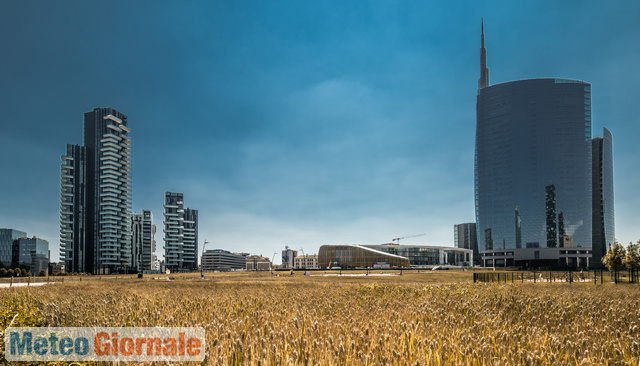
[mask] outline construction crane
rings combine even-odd
[[[392,239],[392,242],[399,245],[400,244],[400,240],[403,239],[417,237],[421,236],[425,236],[427,234],[416,234],[418,235],[414,235],[402,237]]]

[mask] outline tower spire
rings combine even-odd
[[[478,82],[478,91],[483,88],[489,86],[489,69],[487,68],[486,57],[486,50],[484,40],[484,21],[482,16],[481,25],[481,37],[480,60],[480,78]]]

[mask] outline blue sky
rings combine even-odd
[[[184,192],[186,205],[200,211],[199,241],[209,240],[207,247],[274,256],[286,246],[315,254],[320,245],[335,243],[385,243],[396,237],[426,233],[403,243],[453,246],[453,224],[474,221],[473,194],[473,158],[475,127],[475,100],[479,67],[480,18],[484,15],[491,83],[538,77],[576,78],[593,84],[594,135],[601,135],[603,125],[613,131],[616,199],[616,235],[623,244],[640,239],[637,209],[640,205],[638,161],[640,61],[640,5],[637,1],[443,2],[409,1],[5,1],[0,1],[0,226],[18,229],[50,241],[52,257],[57,258],[59,243],[59,170],[66,143],[82,143],[82,114],[96,107],[112,107],[128,115],[133,145],[133,210],[152,209],[157,227],[158,252],[162,254],[162,202],[164,191]]]

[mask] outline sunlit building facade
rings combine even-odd
[[[272,269],[272,264],[270,258],[259,255],[250,255],[245,257],[246,263],[246,271],[266,271]]]
[[[472,249],[422,245],[404,245],[389,243],[390,244],[368,245],[363,246],[383,252],[403,257],[408,259],[411,267],[417,268],[439,266],[472,266],[474,259]]]
[[[221,249],[215,249],[211,250],[206,250],[202,255],[201,263],[203,271],[219,271],[240,270],[244,270],[247,266],[247,256],[231,252]]]
[[[320,247],[318,255],[318,267],[323,268],[330,268],[334,267],[347,268],[372,268],[378,264],[387,264],[391,267],[406,268],[410,267],[409,259],[401,256],[370,248],[365,246],[349,244],[342,244],[338,245],[324,245]]]
[[[299,255],[294,258],[294,268],[299,269],[317,269],[318,267],[318,256],[316,255]]]

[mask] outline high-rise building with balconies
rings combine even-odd
[[[156,248],[156,244],[155,237],[156,227],[153,223],[153,216],[151,210],[142,210],[141,214],[134,213],[132,217],[132,265],[138,272],[148,270],[154,269],[154,256]]]
[[[164,215],[164,235],[165,267],[173,271],[188,271],[197,269],[197,257],[198,249],[197,245],[198,235],[198,211],[184,207],[183,193],[165,192]]]
[[[67,144],[67,154],[62,156],[61,177],[61,260],[65,262],[66,269],[73,272],[110,273],[127,269],[131,263],[131,139],[127,134],[131,132],[127,124],[127,116],[111,108],[97,108],[84,114],[84,146]]]

